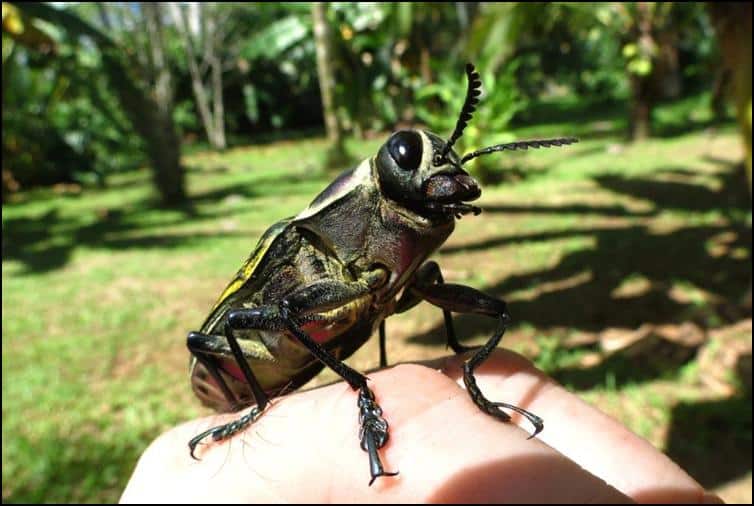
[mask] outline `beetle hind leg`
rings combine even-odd
[[[352,389],[358,392],[358,406],[360,427],[359,431],[361,448],[368,453],[371,479],[370,485],[379,477],[396,475],[396,473],[385,471],[381,462],[378,451],[388,440],[388,423],[382,416],[382,411],[375,399],[374,395],[367,385],[367,377],[336,358],[302,329],[300,322],[306,319],[307,315],[321,310],[325,304],[335,305],[332,301],[333,297],[344,303],[362,294],[347,287],[330,284],[325,291],[319,286],[312,286],[288,296],[276,306],[271,305],[231,311],[228,316],[228,327],[235,329],[264,328],[278,330],[286,330],[316,358],[346,381]],[[221,429],[217,434],[221,438],[223,434]]]
[[[358,390],[358,402],[360,427],[359,432],[361,448],[368,453],[371,479],[369,483],[370,487],[378,477],[397,476],[399,472],[386,472],[381,462],[378,450],[384,446],[388,439],[389,424],[382,416],[382,410],[376,401],[374,394],[366,384],[367,378],[336,359],[303,331],[289,312],[290,303],[286,300],[280,304],[280,317],[288,329],[313,355],[343,378],[354,390]]]
[[[412,288],[416,293],[429,302],[445,310],[483,315],[496,318],[500,321],[492,337],[465,362],[463,368],[463,376],[465,385],[472,400],[482,411],[503,421],[510,421],[511,417],[504,409],[508,409],[524,416],[534,427],[534,432],[530,437],[536,436],[543,428],[543,420],[538,416],[524,409],[511,404],[489,401],[483,394],[479,388],[473,371],[486,360],[499,343],[510,321],[506,303],[467,286],[441,283],[439,284],[418,284]]]
[[[421,302],[424,298],[421,294],[420,287],[436,284],[443,284],[444,280],[439,265],[434,261],[428,261],[421,266],[417,271],[411,285],[407,287],[396,306],[396,313],[402,313],[412,308]],[[443,313],[447,344],[456,354],[461,354],[476,348],[461,344],[456,335],[451,310],[447,308],[441,308]]]
[[[486,398],[478,387],[474,374],[474,369],[487,359],[502,338],[510,318],[506,310],[500,316],[500,322],[492,338],[470,359],[464,363],[463,370],[464,383],[474,403],[484,412],[503,421],[508,422],[511,418],[509,414],[502,409],[507,409],[518,413],[527,419],[534,427],[534,432],[528,437],[531,439],[544,429],[542,418],[520,407],[507,403],[490,401]]]
[[[212,352],[211,347],[221,337],[195,332],[189,332],[187,340],[187,347],[194,357],[214,382],[207,381],[206,375],[199,371],[192,371],[192,385],[195,392],[205,405],[209,405],[218,411],[235,411],[240,405],[240,401],[228,384],[222,374],[217,358]],[[214,389],[218,388],[226,402],[224,406],[220,397]]]

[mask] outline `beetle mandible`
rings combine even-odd
[[[473,350],[457,341],[450,312],[473,313],[498,319],[497,329],[485,345],[477,349],[463,365],[463,378],[471,399],[483,411],[506,422],[511,419],[505,409],[520,413],[534,425],[532,437],[543,429],[543,419],[515,405],[487,400],[478,387],[473,373],[498,344],[510,320],[505,302],[467,286],[445,283],[437,262],[425,260],[452,234],[456,219],[468,213],[479,214],[482,209],[468,203],[482,195],[478,184],[461,166],[473,158],[498,151],[567,145],[578,141],[574,138],[534,140],[495,145],[459,157],[452,147],[462,134],[479,100],[481,81],[472,64],[465,65],[468,83],[465,101],[454,130],[447,141],[426,130],[402,130],[393,134],[375,155],[340,175],[299,214],[270,226],[215,305],[199,331],[188,333],[187,345],[192,354],[190,368],[193,391],[206,404],[222,412],[249,405],[251,411],[230,423],[212,428],[191,439],[189,446],[192,458],[197,445],[208,436],[216,441],[230,437],[250,425],[262,414],[270,399],[302,386],[327,365],[357,392],[361,448],[368,453],[371,479],[398,474],[384,470],[378,452],[388,439],[388,425],[364,375],[342,363],[379,328],[381,366],[386,366],[384,318],[410,309],[424,299],[443,310],[448,345],[457,353]]]

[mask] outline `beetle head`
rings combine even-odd
[[[481,209],[466,203],[479,197],[482,191],[476,181],[463,170],[462,165],[473,158],[499,151],[568,145],[579,141],[573,137],[522,141],[495,145],[472,152],[459,157],[452,147],[461,136],[476,107],[481,90],[481,79],[470,62],[465,69],[468,81],[466,97],[454,130],[446,142],[431,132],[415,130],[403,130],[393,134],[380,149],[376,158],[376,163],[381,187],[386,196],[423,215],[440,215],[450,218],[472,212],[479,215]]]
[[[477,182],[462,168],[459,156],[452,149],[443,156],[443,149],[446,143],[442,138],[430,132],[422,130],[402,130],[393,134],[377,153],[376,166],[381,188],[386,196],[404,206],[422,215],[452,217],[472,212],[476,214],[480,212],[479,208],[465,203],[480,197],[481,190]]]

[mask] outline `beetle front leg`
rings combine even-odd
[[[505,302],[487,295],[475,289],[461,285],[449,284],[435,284],[433,285],[419,285],[414,288],[425,300],[441,308],[457,312],[478,314],[493,317],[499,320],[498,326],[493,335],[471,358],[464,363],[464,383],[473,401],[482,411],[503,421],[509,421],[511,416],[501,408],[508,409],[519,413],[532,423],[535,429],[530,438],[536,436],[543,428],[543,420],[538,416],[517,406],[506,403],[489,401],[482,393],[477,384],[473,371],[489,357],[500,341],[510,321],[510,316]]]

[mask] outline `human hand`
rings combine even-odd
[[[537,370],[525,358],[500,348],[475,373],[482,391],[488,399],[516,404],[544,418],[545,430],[529,441],[525,421],[513,413],[513,423],[503,423],[479,411],[463,388],[461,365],[464,357],[455,356],[421,364],[403,364],[369,374],[371,387],[390,425],[390,439],[379,452],[386,471],[400,471],[399,477],[381,477],[369,488],[368,455],[358,446],[357,393],[343,382],[277,399],[249,429],[230,439],[197,447],[198,462],[190,458],[187,441],[203,430],[233,420],[238,414],[216,415],[188,422],[161,435],[143,454],[121,498],[121,502],[305,503],[320,502],[449,502],[472,503],[494,502],[535,503],[696,502],[721,503],[717,497],[708,493],[672,461],[622,425],[578,399]]]

